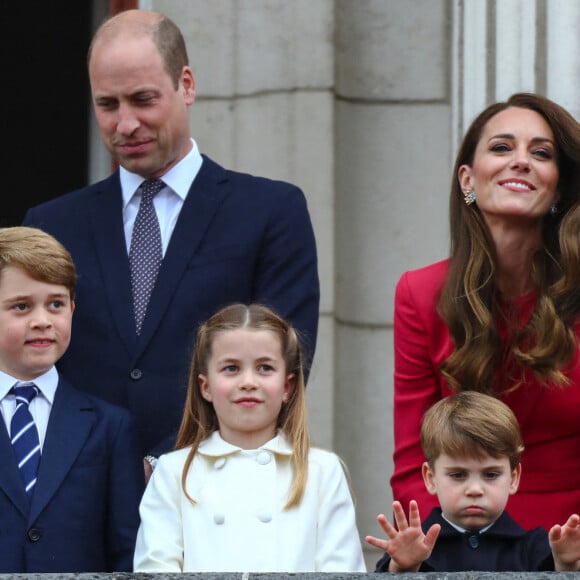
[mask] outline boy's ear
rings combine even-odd
[[[422,464],[422,474],[425,486],[427,490],[431,495],[435,495],[437,492],[433,477],[434,477],[433,470],[427,461]]]
[[[284,388],[283,402],[286,403],[290,398],[296,385],[296,378],[295,374],[289,374],[287,377]]]
[[[209,383],[206,376],[202,374],[198,374],[198,383],[202,397],[208,402],[212,402],[212,398],[209,389]]]
[[[73,313],[75,309],[76,305],[75,307],[75,302],[73,301],[71,301],[71,313]]]
[[[520,463],[519,463],[512,472],[511,475],[510,488],[509,492],[511,496],[516,493],[519,486],[520,479],[521,475],[521,470],[522,468]]]

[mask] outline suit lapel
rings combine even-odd
[[[193,183],[182,208],[160,269],[157,282],[153,291],[143,325],[139,343],[140,349],[144,347],[154,334],[188,264],[198,247],[215,214],[229,191],[227,174],[224,169],[204,156],[202,167]]]
[[[104,286],[115,324],[121,337],[129,352],[134,352],[137,340],[134,323],[130,273],[122,216],[122,198],[118,172],[102,183],[104,188],[93,197],[89,211],[89,216],[91,232],[101,270]]]
[[[20,512],[26,517],[29,510],[29,501],[24,490],[24,485],[19,472],[7,429],[3,420],[0,417],[0,488],[13,503]]]
[[[70,388],[64,381],[60,379],[51,411],[38,474],[37,485],[32,500],[30,511],[30,521],[33,521],[46,506],[61,485],[85,444],[87,438],[91,432],[96,419],[96,413],[90,400],[81,393]]]

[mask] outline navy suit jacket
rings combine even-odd
[[[65,195],[29,210],[23,224],[41,228],[59,239],[72,254],[79,276],[71,344],[58,364],[59,372],[83,390],[130,409],[135,420],[143,452],[148,452],[176,432],[181,419],[194,340],[199,324],[220,308],[234,302],[261,302],[272,307],[296,327],[310,356],[314,353],[319,311],[319,288],[315,240],[305,198],[300,189],[290,184],[226,170],[204,156],[202,166],[183,205],[159,272],[140,335],[136,336],[131,292],[130,273],[122,219],[122,199],[118,172],[98,183]]]
[[[6,427],[0,423],[0,573],[65,572],[94,572],[131,571],[135,542],[139,521],[138,506],[144,486],[143,466],[130,416],[127,412],[73,389],[61,378],[58,385],[49,419],[34,493],[31,502],[27,498]]]

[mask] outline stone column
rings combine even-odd
[[[392,500],[389,481],[392,470],[392,377],[393,373],[392,316],[394,287],[402,272],[440,259],[447,254],[447,211],[450,135],[448,55],[448,13],[446,1],[415,0],[411,3],[394,0],[337,0],[336,5],[336,295],[336,447],[349,466],[356,495],[360,535],[382,533],[375,520],[378,512],[390,513]],[[372,566],[378,555],[369,547],[367,561]]]

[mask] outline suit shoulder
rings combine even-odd
[[[37,214],[35,213],[48,214],[78,207],[84,207],[88,199],[97,193],[108,189],[112,187],[120,187],[118,173],[115,173],[100,181],[63,194],[32,207],[28,213]]]
[[[222,179],[228,180],[236,186],[236,191],[246,191],[255,195],[266,193],[271,194],[281,194],[285,193],[302,194],[301,188],[289,182],[229,169],[223,167],[205,155],[203,155],[205,170],[217,176]]]

